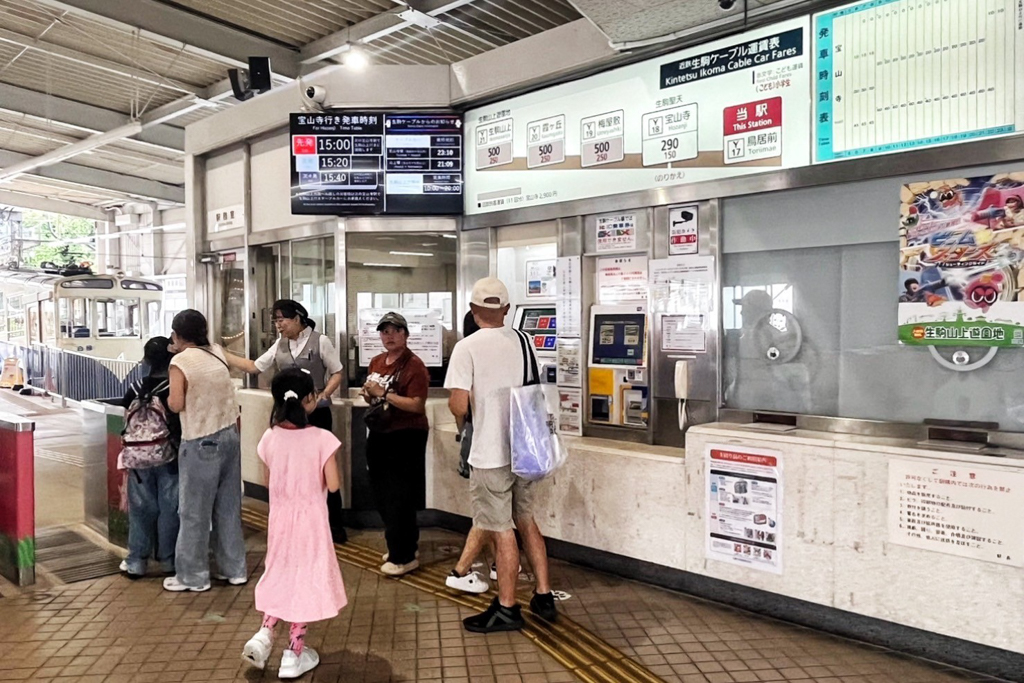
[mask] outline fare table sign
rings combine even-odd
[[[1024,474],[1007,470],[944,461],[892,460],[889,465],[889,494],[888,529],[890,542],[915,548],[1024,568],[1024,536],[1021,532],[1021,521],[1024,517]]]
[[[350,215],[396,214],[427,215],[454,215],[462,212],[463,164],[461,115],[449,113],[402,113],[345,111],[336,113],[291,115],[291,205],[293,214]]]

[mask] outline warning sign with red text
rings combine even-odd
[[[782,573],[781,541],[782,537],[782,476],[781,453],[771,450],[708,445],[705,464],[707,504],[706,513],[707,558],[776,573]]]
[[[730,164],[782,157],[782,123],[783,101],[781,96],[769,99],[728,107],[724,111],[724,129],[725,163]]]

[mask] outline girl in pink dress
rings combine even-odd
[[[290,621],[290,644],[282,655],[279,677],[283,679],[297,678],[319,665],[319,655],[304,643],[307,623],[333,618],[348,603],[328,521],[328,511],[323,501],[327,491],[339,491],[340,483],[336,454],[341,444],[331,432],[308,425],[307,415],[318,406],[312,376],[305,370],[290,368],[276,374],[271,387],[274,403],[270,428],[260,440],[257,451],[267,470],[270,507],[266,569],[255,589],[255,607],[264,614],[261,629],[245,644],[242,659],[263,670],[271,652],[275,628],[279,621]]]

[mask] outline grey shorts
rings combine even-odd
[[[472,496],[473,518],[473,525],[485,531],[502,532],[513,528],[513,519],[523,519],[532,517],[534,483],[512,474],[511,466],[488,469],[471,468],[470,487]]]

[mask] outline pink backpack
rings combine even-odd
[[[168,389],[170,382],[164,381],[145,394],[141,391],[141,382],[135,386],[136,396],[125,415],[125,428],[122,434],[122,450],[119,460],[119,465],[129,469],[145,469],[160,466],[175,459],[176,451],[171,441],[171,433],[168,421],[167,410],[158,394]]]

